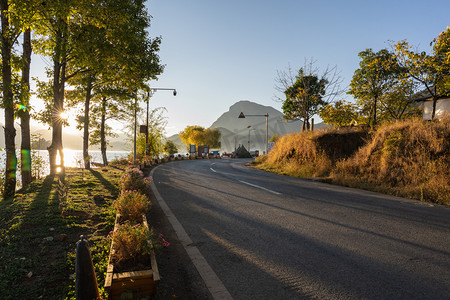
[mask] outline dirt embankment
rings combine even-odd
[[[444,204],[450,204],[450,173],[449,169],[450,139],[450,118],[441,121],[431,122],[415,119],[382,125],[374,130],[355,128],[335,129],[324,131],[291,134],[281,137],[269,155],[259,158],[255,165],[262,169],[292,176],[305,177],[325,177],[331,182],[348,186],[368,189],[395,195]]]

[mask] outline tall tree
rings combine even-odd
[[[12,84],[12,69],[11,65],[12,49],[14,42],[14,38],[13,31],[10,25],[10,4],[8,0],[0,0],[1,20],[1,45],[2,67],[2,82],[3,104],[5,115],[5,124],[4,128],[5,132],[6,165],[4,189],[3,196],[5,199],[14,195],[15,194],[16,178],[17,159],[15,151],[15,138],[16,132],[14,126],[14,108]]]
[[[377,113],[379,109],[379,100],[384,95],[393,87],[400,73],[400,69],[394,55],[392,53],[385,49],[375,52],[371,49],[367,49],[357,54],[361,59],[359,64],[360,68],[355,71],[350,85],[350,89],[348,93],[352,95],[357,99],[357,103],[362,107],[363,112],[369,116],[369,123],[372,125],[376,125],[377,121]]]
[[[85,167],[89,168],[88,152],[90,103],[91,99],[98,101],[109,107],[113,104],[121,106],[118,102],[110,102],[111,96],[126,102],[131,100],[117,95],[118,89],[129,88],[128,92],[121,91],[121,93],[135,94],[136,88],[142,87],[147,80],[154,79],[162,72],[163,67],[159,62],[159,58],[157,54],[159,50],[160,38],[150,39],[145,29],[150,25],[150,17],[147,13],[142,1],[103,0],[103,5],[98,7],[88,23],[78,28],[80,32],[78,43],[84,46],[79,47],[82,52],[77,55],[80,59],[74,62],[85,68],[86,72],[78,74],[81,79],[75,77],[69,82],[85,90],[84,103],[84,123],[83,150],[85,161]],[[104,122],[99,123],[100,128],[106,128],[106,114],[101,110]],[[101,150],[106,150],[106,142],[101,142]],[[100,138],[106,139],[105,135],[101,133]],[[103,156],[106,164],[106,151]],[[101,95],[96,96],[101,89]],[[116,111],[121,111],[119,106]]]
[[[427,92],[427,96],[432,99],[432,110],[431,119],[435,119],[437,101],[441,98],[450,94],[450,28],[448,28],[432,41],[433,49],[432,53],[420,52],[413,50],[411,45],[405,40],[399,42],[394,45],[394,51],[397,59],[402,67],[407,70],[406,75],[421,86]]]
[[[31,138],[30,123],[30,72],[32,48],[31,45],[31,29],[27,28],[23,34],[23,50],[22,65],[23,63],[21,82],[21,102],[22,108],[18,113],[21,120],[21,169],[22,185],[27,186],[32,180]]]
[[[311,59],[310,61],[305,61],[304,67],[301,67],[295,76],[290,66],[287,71],[278,71],[276,81],[276,89],[286,95],[282,106],[284,118],[289,120],[303,120],[302,130],[310,130],[310,119],[320,111],[321,107],[333,101],[334,97],[342,93],[340,86],[342,79],[337,72],[337,67],[327,68],[319,75],[319,69],[314,66],[315,62]]]

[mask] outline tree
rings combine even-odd
[[[3,104],[5,116],[5,125],[4,123],[5,137],[6,163],[5,178],[3,196],[5,199],[15,195],[16,177],[17,159],[15,151],[15,136],[16,134],[14,126],[14,109],[12,83],[12,70],[11,65],[12,51],[14,40],[13,30],[10,25],[10,19],[9,15],[10,11],[10,4],[8,0],[0,0],[1,20],[1,46],[2,68],[2,82]]]
[[[401,66],[406,70],[406,77],[409,78],[427,91],[427,97],[432,98],[433,104],[431,119],[435,119],[436,107],[437,101],[450,93],[450,33],[450,28],[448,28],[432,41],[433,49],[431,56],[424,52],[414,51],[406,40],[401,41],[394,45],[394,51],[396,58]]]
[[[322,119],[325,124],[331,125],[335,127],[341,127],[350,125],[357,122],[358,118],[358,109],[355,105],[344,100],[335,102],[334,104],[329,104],[321,109],[319,115]]]
[[[279,140],[279,136],[277,133],[275,134],[269,139],[269,143],[271,142],[275,142],[273,143],[277,142],[278,138]]]
[[[165,138],[165,130],[167,123],[167,121],[163,114],[166,108],[156,108],[149,111],[148,120],[149,127],[148,134],[147,153],[148,157],[158,157],[164,150],[164,145],[163,141]],[[146,145],[146,141],[145,134],[139,134],[137,138],[137,156],[141,158],[145,156]],[[138,119],[140,124],[146,124],[146,112],[140,111]],[[131,123],[128,129],[134,127]]]
[[[178,150],[174,142],[168,139],[164,145],[164,149],[163,147],[164,152],[170,155],[174,154],[178,152]]]
[[[369,122],[372,126],[377,124],[377,112],[379,112],[379,100],[384,95],[395,85],[396,81],[400,74],[401,69],[398,65],[394,54],[385,49],[383,49],[375,53],[372,49],[367,49],[357,54],[361,59],[359,64],[360,68],[355,71],[350,85],[350,89],[348,93],[354,96],[357,100],[357,102],[362,109],[362,113],[369,116]]]
[[[220,137],[221,139],[221,131],[217,128],[210,128],[206,129],[201,126],[195,125],[191,126],[187,126],[184,130],[179,133],[179,137],[186,146],[187,150],[189,150],[189,145],[193,144],[194,145],[208,145],[212,148],[220,148],[221,146]]]
[[[55,174],[57,171],[56,158],[59,153],[61,171],[64,172],[64,157],[62,139],[62,128],[64,120],[60,117],[64,110],[65,83],[68,79],[76,74],[79,70],[74,73],[68,74],[69,64],[74,58],[74,49],[77,39],[73,34],[73,30],[80,18],[75,15],[82,12],[77,10],[77,5],[80,5],[82,1],[72,1],[49,0],[42,3],[44,7],[39,12],[40,17],[43,21],[39,23],[36,33],[41,37],[35,41],[35,47],[38,53],[46,56],[50,56],[52,61],[52,69],[47,71],[48,75],[52,77],[51,88],[51,102],[48,107],[51,108],[52,140],[51,144],[48,148],[49,156],[50,174]]]
[[[413,117],[417,117],[421,115],[421,111],[416,105],[414,99],[415,87],[415,83],[407,78],[400,77],[392,87],[383,95],[381,97],[379,101],[380,105],[380,111],[379,120],[398,120]]]
[[[286,96],[282,106],[284,118],[294,120],[303,120],[302,130],[310,130],[310,119],[319,112],[321,107],[331,102],[334,98],[342,92],[339,85],[342,81],[341,77],[337,75],[337,67],[329,68],[327,67],[321,76],[318,69],[314,67],[314,61],[310,60],[309,62],[305,62],[305,66],[299,69],[298,73],[294,76],[290,66],[287,71],[278,71],[276,80],[277,84],[276,88]]]

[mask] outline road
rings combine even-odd
[[[171,162],[157,167],[152,174],[158,192],[192,241],[188,246],[197,249],[234,299],[450,299],[450,208],[381,194],[279,175],[249,168],[244,165],[248,160],[221,159]]]

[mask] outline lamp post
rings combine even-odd
[[[238,117],[239,118],[245,118],[251,116],[249,117],[258,116],[262,116],[266,117],[266,149],[265,153],[268,154],[268,120],[269,114],[267,113],[264,115],[245,115],[242,111]]]
[[[250,127],[253,127],[250,125],[246,127],[249,129],[248,140],[248,151],[250,154],[251,139],[251,131],[256,129]]]
[[[168,90],[173,91],[173,96],[176,96],[177,94],[177,93],[176,89],[170,88],[150,88],[150,89],[148,93],[147,103],[146,122],[146,133],[145,152],[146,156],[148,153],[148,144],[149,126],[149,101],[151,96],[153,96],[154,92],[155,92],[159,90]]]
[[[153,94],[155,92],[159,90],[169,90],[173,91],[173,95],[176,97],[177,93],[176,89],[170,88],[150,88],[150,89],[147,95],[147,102],[146,123],[146,135],[145,150],[145,154],[147,154],[148,150],[148,126],[149,106],[149,102],[150,98]],[[137,137],[137,100],[135,97],[134,123],[134,144],[133,165],[136,161],[136,157],[137,147],[136,143]]]

